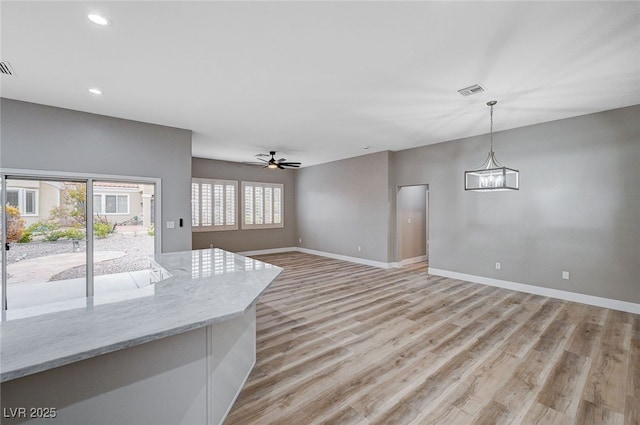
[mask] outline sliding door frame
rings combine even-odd
[[[151,184],[155,185],[154,194],[154,230],[155,234],[154,245],[154,253],[161,253],[162,220],[161,213],[161,178],[151,177],[129,176],[51,171],[15,169],[0,169],[0,179],[2,222],[2,254],[1,259],[2,271],[1,275],[2,286],[1,297],[2,311],[7,310],[7,258],[6,251],[7,215],[5,210],[6,206],[6,180],[10,178],[37,180],[72,181],[86,183],[86,233],[86,263],[87,267],[85,280],[86,292],[86,297],[94,297],[94,272],[93,251],[94,245],[93,222],[93,185],[95,181],[108,181],[126,183],[132,183]]]

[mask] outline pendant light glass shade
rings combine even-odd
[[[486,192],[484,191],[496,191],[519,190],[519,171],[514,169],[503,166],[496,160],[493,148],[493,107],[497,102],[491,101],[486,104],[491,107],[491,128],[490,133],[491,147],[487,158],[484,162],[477,170],[465,171],[465,190]]]

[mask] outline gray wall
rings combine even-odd
[[[464,192],[463,171],[479,166],[488,152],[488,135],[396,152],[394,170],[396,185],[429,184],[430,267],[638,303],[640,299],[640,148],[640,105],[630,107],[500,132],[494,135],[494,148],[499,162],[521,170],[521,186],[519,192],[478,193]],[[570,280],[561,280],[562,270],[570,271]],[[495,262],[501,262],[502,270],[495,270]]]
[[[298,171],[296,194],[297,200],[298,234],[303,241],[301,246],[305,248],[372,260],[386,262],[390,261],[390,243],[391,206],[389,166],[390,152],[381,152],[359,157],[303,168]]]
[[[131,121],[1,98],[0,167],[16,169],[149,177],[161,178],[162,215],[163,221],[176,220],[176,229],[162,230],[162,252],[191,250],[191,222],[190,199],[191,164],[191,131]],[[183,218],[185,226],[181,228],[177,226],[178,218]]]
[[[193,233],[193,248],[208,247],[210,243],[229,250],[239,251],[295,246],[300,236],[303,247],[384,262],[394,261],[396,240],[395,191],[397,186],[429,184],[430,267],[640,303],[640,126],[640,105],[496,133],[494,145],[499,161],[521,170],[521,190],[517,192],[487,193],[468,193],[463,190],[463,171],[478,166],[488,151],[487,135],[397,152],[385,152],[279,173],[221,161],[193,159],[193,176],[285,183],[285,229]],[[0,167],[10,168],[158,177],[162,178],[163,220],[185,218],[185,228],[163,229],[163,251],[191,249],[190,214],[191,132],[10,100],[1,99]],[[571,280],[561,280],[562,270],[571,272]],[[495,270],[495,262],[501,262],[502,270]]]
[[[200,232],[192,232],[193,249],[208,248],[212,244],[216,247],[235,252],[258,250],[296,246],[296,213],[295,178],[296,170],[273,170],[239,163],[198,158],[192,158],[192,176],[198,178],[209,178],[229,180],[237,180],[240,191],[240,181],[247,181],[271,183],[279,183],[284,185],[284,227],[272,229],[254,229],[230,231]],[[238,210],[241,204],[239,199]]]

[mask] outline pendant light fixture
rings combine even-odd
[[[486,192],[484,191],[496,191],[519,190],[519,171],[514,169],[503,166],[496,160],[493,148],[493,106],[497,104],[497,101],[491,101],[486,104],[491,107],[490,118],[491,116],[490,136],[490,150],[487,159],[477,170],[465,171],[465,190]]]

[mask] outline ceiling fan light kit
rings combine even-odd
[[[496,191],[519,190],[519,171],[515,169],[503,166],[496,160],[493,148],[493,107],[498,101],[491,101],[486,104],[491,107],[490,118],[491,116],[490,136],[490,150],[486,160],[477,170],[465,171],[465,190],[483,192]]]
[[[287,162],[285,158],[275,159],[276,151],[270,151],[269,155],[261,154],[257,154],[257,159],[264,162],[263,168],[276,169],[299,168],[301,164],[300,162]],[[262,159],[261,156],[272,156],[269,160]]]

